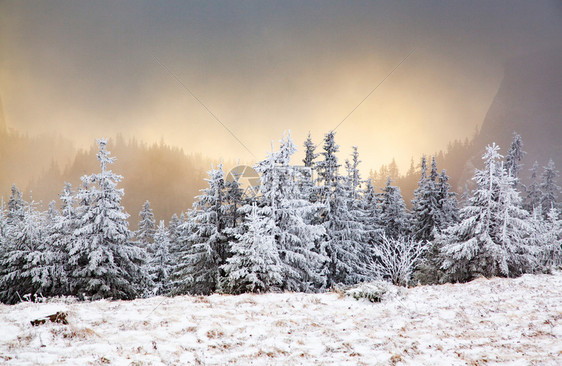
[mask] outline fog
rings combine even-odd
[[[395,157],[400,169],[407,169],[411,158],[443,149],[449,141],[472,136],[482,122],[502,79],[504,63],[513,58],[540,50],[561,47],[562,7],[559,1],[444,2],[439,1],[355,2],[271,2],[255,1],[233,2],[136,1],[104,2],[48,1],[4,1],[0,3],[0,92],[7,127],[32,135],[55,133],[73,141],[77,148],[90,146],[96,137],[121,134],[151,143],[162,140],[189,153],[199,153],[211,157],[251,162],[256,161],[156,59],[172,71],[260,160],[270,148],[272,140],[277,141],[284,130],[290,130],[299,146],[309,131],[318,143],[324,134],[338,124],[413,48],[414,52],[336,131],[343,155],[349,153],[353,144],[359,146],[364,169],[375,168]]]

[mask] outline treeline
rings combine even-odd
[[[122,205],[130,212],[136,211],[146,199],[150,200],[157,217],[168,218],[174,213],[182,211],[193,204],[193,199],[204,186],[205,173],[214,160],[201,154],[187,153],[181,149],[161,143],[148,144],[134,139],[126,139],[121,136],[108,140],[108,149],[118,157],[114,168],[125,177],[121,183],[127,194],[123,199]],[[0,196],[7,197],[10,193],[10,186],[15,183],[26,195],[36,201],[47,203],[57,197],[64,182],[70,182],[74,185],[80,184],[80,176],[96,169],[96,159],[97,145],[84,150],[77,150],[70,141],[60,137],[46,136],[30,137],[13,130],[0,128],[0,192]],[[224,164],[232,166],[236,163],[228,161]]]
[[[70,295],[83,299],[132,299],[138,296],[283,291],[322,291],[336,286],[383,278],[399,285],[452,281],[468,281],[478,276],[511,276],[546,270],[562,261],[562,222],[559,217],[557,171],[551,162],[540,173],[535,166],[534,180],[526,187],[520,182],[521,138],[516,136],[505,158],[500,155],[496,145],[489,146],[483,157],[484,168],[476,171],[473,178],[476,188],[459,200],[451,190],[447,173],[438,170],[435,158],[421,160],[419,181],[409,210],[398,188],[389,178],[379,193],[370,180],[362,180],[359,171],[360,158],[357,147],[343,165],[339,163],[334,132],[325,135],[319,152],[309,136],[304,145],[305,157],[302,164],[292,165],[291,158],[297,149],[289,134],[283,137],[278,148],[253,167],[260,175],[259,193],[253,196],[241,186],[240,179],[228,179],[220,165],[208,172],[207,186],[195,200],[191,209],[179,217],[175,214],[167,227],[162,220],[157,226],[149,201],[142,206],[138,231],[131,232],[128,227],[128,216],[121,205],[124,191],[116,187],[122,178],[108,168],[113,163],[104,140],[99,141],[98,160],[101,172],[83,176],[76,192],[67,183],[60,196],[60,208],[53,201],[46,212],[41,212],[14,187],[6,207],[0,210],[0,301],[14,303],[30,297]]]

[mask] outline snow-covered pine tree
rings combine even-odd
[[[209,170],[208,188],[201,190],[202,194],[197,196],[186,222],[180,224],[180,258],[172,276],[174,281],[172,294],[209,294],[215,292],[220,283],[223,274],[220,268],[226,261],[228,254],[228,245],[225,231],[227,218],[225,210],[224,199],[225,182],[222,164],[219,164],[218,168]]]
[[[179,259],[181,255],[181,246],[179,242],[179,238],[181,237],[180,231],[180,227],[181,223],[185,222],[185,217],[182,212],[180,219],[177,214],[173,214],[168,224],[167,230],[170,243],[169,249],[171,258],[173,263],[178,263]]]
[[[513,177],[509,176],[502,163],[498,145],[487,146],[483,159],[485,163],[484,170],[477,170],[473,179],[477,185],[468,205],[460,211],[461,221],[449,227],[436,237],[435,242],[440,246],[444,261],[442,266],[446,271],[446,279],[452,281],[468,281],[479,275],[490,276],[516,276],[531,269],[534,261],[533,249],[529,240],[531,229],[528,218],[529,214],[520,207],[521,199],[518,192],[513,186]]]
[[[23,295],[35,293],[35,288],[29,275],[24,275],[24,272],[28,266],[28,255],[29,251],[34,250],[39,237],[38,230],[39,225],[36,212],[31,212],[34,206],[22,200],[23,198],[15,186],[12,186],[11,196],[8,202],[8,224],[6,230],[5,241],[2,253],[0,259],[0,301],[9,304],[14,304],[22,300]]]
[[[319,197],[326,207],[321,222],[326,231],[325,238],[321,243],[321,250],[328,258],[323,267],[323,273],[326,278],[326,287],[328,288],[340,283],[351,284],[367,279],[369,274],[368,263],[370,259],[366,249],[365,242],[368,236],[360,217],[355,217],[357,212],[351,213],[350,208],[353,202],[352,183],[353,178],[347,179],[338,173],[339,166],[336,154],[339,148],[334,139],[335,133],[332,131],[325,135],[322,154],[323,160],[317,163],[318,177],[318,187]],[[349,164],[350,173],[353,165]]]
[[[289,133],[282,138],[279,150],[269,154],[267,158],[256,165],[256,169],[260,174],[260,191],[259,206],[256,213],[261,216],[268,217],[273,221],[273,234],[281,262],[281,269],[283,276],[282,289],[292,291],[309,291],[324,284],[324,280],[320,274],[320,270],[325,258],[317,249],[316,245],[324,233],[324,227],[312,222],[312,218],[323,206],[319,203],[312,203],[303,197],[299,184],[301,180],[301,171],[290,165],[290,160],[296,149]],[[246,206],[243,211],[248,212],[250,207]]]
[[[338,172],[340,165],[338,164],[338,160],[336,154],[339,150],[339,146],[335,142],[335,131],[331,131],[325,135],[324,141],[323,150],[320,154],[322,156],[323,160],[316,162],[316,171],[318,175],[317,180],[317,185],[316,189],[318,198],[320,202],[324,203],[331,197],[336,181],[340,180],[341,178]]]
[[[8,200],[7,207],[7,212],[6,221],[8,225],[14,224],[23,220],[25,213],[25,209],[26,203],[23,199],[22,195],[18,188],[13,184],[11,188],[11,193]]]
[[[557,180],[559,173],[555,166],[554,162],[551,158],[547,165],[543,167],[543,171],[540,182],[541,200],[542,211],[545,216],[547,215],[551,207],[559,207],[558,201],[558,197],[561,191],[561,187],[557,185]]]
[[[135,233],[135,237],[138,245],[143,248],[148,249],[149,255],[152,254],[149,249],[154,240],[154,236],[156,231],[156,226],[153,212],[148,199],[143,205],[142,209],[139,213],[140,220],[138,224],[138,229]]]
[[[382,227],[387,238],[396,239],[402,236],[408,236],[409,232],[408,227],[408,222],[406,206],[399,187],[391,185],[391,180],[389,176],[386,186],[382,190],[380,206],[380,226]]]
[[[367,237],[366,241],[367,245],[371,247],[380,241],[383,230],[380,225],[380,208],[379,206],[380,194],[376,193],[371,179],[367,179],[365,188],[359,203],[362,214],[364,229],[367,233]]]
[[[542,246],[540,249],[540,259],[542,266],[546,268],[547,270],[554,266],[558,266],[562,265],[562,220],[560,217],[560,213],[558,209],[553,206],[548,212],[546,221],[544,219],[544,229],[542,237]]]
[[[450,190],[449,178],[447,174],[445,169],[443,169],[440,175],[437,187],[439,196],[439,204],[441,211],[441,216],[442,220],[439,226],[439,230],[442,230],[450,225],[459,221],[459,213],[458,202],[456,198],[456,193]]]
[[[542,209],[541,201],[542,195],[540,187],[540,183],[538,179],[538,170],[539,166],[537,161],[535,161],[531,169],[531,176],[530,178],[531,182],[525,189],[526,196],[524,202],[524,207],[528,212],[532,212],[539,207]]]
[[[37,245],[30,250],[27,257],[27,264],[23,275],[31,277],[35,288],[35,293],[45,297],[49,297],[68,294],[68,284],[67,275],[65,267],[67,263],[66,242],[61,243],[58,239],[60,235],[57,230],[57,224],[60,220],[60,216],[55,207],[55,203],[53,200],[49,205],[48,211],[40,216],[40,220],[35,223],[40,225]]]
[[[236,241],[231,242],[232,255],[223,266],[226,276],[224,288],[227,292],[235,294],[247,292],[264,292],[277,291],[281,289],[283,280],[283,273],[281,261],[274,236],[275,224],[270,215],[260,215],[254,202],[251,210],[244,223],[245,229],[243,233],[236,234]]]
[[[427,173],[427,168],[426,157],[423,155],[421,162],[421,176],[418,182],[418,186],[414,192],[414,197],[412,200],[412,207],[410,216],[411,226],[410,231],[414,239],[419,241],[426,240],[432,240],[434,227],[439,225],[441,218],[441,211],[438,206],[439,204],[439,199],[435,181],[431,179],[434,175],[434,168],[428,178]]]
[[[311,202],[316,202],[318,198],[317,198],[315,190],[314,177],[314,173],[316,169],[316,160],[319,154],[315,153],[315,151],[317,146],[312,142],[310,131],[308,136],[304,143],[305,152],[305,156],[303,160],[304,168],[302,171],[300,181],[300,189],[302,193],[303,197]]]
[[[87,297],[93,299],[107,298],[122,299],[132,299],[139,295],[142,287],[146,286],[148,279],[141,267],[146,254],[143,250],[131,244],[127,220],[128,216],[121,205],[121,200],[124,194],[124,190],[115,188],[122,177],[113,173],[107,166],[115,160],[106,149],[108,140],[102,139],[98,140],[99,150],[97,156],[101,169],[100,173],[81,177],[83,184],[76,197],[80,204],[78,209],[77,225],[69,251],[69,257],[71,284],[71,292],[80,298]]]
[[[152,254],[150,258],[149,266],[149,273],[155,286],[154,290],[151,292],[155,295],[160,295],[168,293],[170,286],[169,277],[174,263],[169,251],[170,245],[170,240],[167,229],[163,220],[161,220],[154,234],[151,249]]]
[[[505,159],[505,168],[510,176],[515,179],[513,180],[515,187],[519,182],[519,172],[521,168],[522,164],[520,163],[526,152],[522,150],[523,143],[520,135],[514,132],[514,137],[507,155]]]

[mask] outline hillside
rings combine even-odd
[[[486,364],[535,365],[558,365],[562,355],[562,272],[551,275],[528,275],[515,279],[479,279],[466,284],[452,284],[395,289],[381,304],[354,300],[336,293],[314,294],[291,293],[279,294],[195,297],[183,296],[172,298],[158,297],[132,301],[101,301],[90,303],[56,300],[45,304],[23,303],[11,306],[0,305],[0,360],[6,365],[73,365],[77,364],[160,365],[193,364],[318,365],[482,365]],[[50,323],[33,327],[29,321],[63,310],[68,313],[68,325]]]

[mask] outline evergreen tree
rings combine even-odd
[[[553,207],[548,211],[547,218],[544,222],[544,227],[541,244],[542,243],[540,259],[543,266],[548,269],[553,266],[558,266],[562,264],[562,220],[560,217],[559,210]]]
[[[380,206],[380,226],[382,227],[387,238],[392,239],[396,239],[402,236],[408,236],[408,224],[406,206],[401,194],[399,187],[391,185],[391,180],[389,177],[386,185],[382,190]]]
[[[152,254],[149,265],[149,273],[155,286],[153,292],[155,295],[159,295],[168,293],[170,286],[169,278],[173,264],[169,249],[170,249],[170,240],[168,231],[163,220],[161,220],[153,236],[153,242],[151,245],[151,250]]]
[[[167,230],[170,243],[170,254],[173,259],[173,263],[178,263],[180,256],[180,247],[179,238],[181,237],[180,232],[180,226],[182,222],[186,222],[182,212],[182,220],[176,215],[178,214],[173,214],[169,222]]]
[[[458,202],[456,198],[456,193],[450,190],[449,178],[444,168],[439,177],[438,188],[439,206],[441,210],[441,220],[440,224],[438,228],[439,232],[452,224],[459,222],[459,215]]]
[[[537,161],[535,161],[531,169],[531,182],[525,190],[526,194],[524,205],[524,207],[527,211],[532,212],[537,208],[542,206],[541,201],[542,195],[539,181],[538,180],[538,168],[539,166]]]
[[[521,168],[522,164],[520,162],[526,153],[522,149],[522,140],[520,135],[514,132],[514,137],[512,142],[508,153],[505,159],[506,162],[505,167],[508,173],[514,180],[514,185],[517,185],[519,181],[519,172]]]
[[[40,222],[41,226],[39,233],[40,239],[37,246],[28,254],[28,272],[36,286],[35,292],[47,297],[68,294],[68,284],[66,271],[64,267],[67,264],[66,247],[61,245],[56,240],[58,236],[56,225],[60,216],[55,207],[55,202],[52,201],[46,214],[41,215],[42,219]]]
[[[228,292],[236,294],[247,292],[261,292],[276,291],[281,289],[283,278],[281,261],[274,236],[275,224],[271,217],[260,215],[254,203],[251,212],[244,223],[245,229],[243,234],[236,234],[236,241],[231,242],[231,250],[233,254],[223,266],[226,275],[225,288]]]
[[[349,173],[348,179],[338,174],[339,165],[336,154],[339,148],[335,143],[333,130],[325,136],[322,155],[324,159],[317,164],[319,188],[318,186],[319,195],[326,207],[321,222],[326,232],[324,239],[321,243],[321,253],[325,254],[328,258],[323,267],[323,273],[326,278],[326,287],[331,287],[337,283],[352,284],[368,278],[368,268],[370,260],[365,243],[368,239],[368,233],[365,229],[354,196],[357,196],[357,191],[353,190],[353,186],[359,187],[360,178],[358,174],[357,166],[359,162],[357,153],[355,153],[355,163],[347,166]]]
[[[310,132],[304,144],[305,150],[305,157],[303,160],[304,167],[301,174],[300,185],[300,189],[302,193],[303,197],[311,202],[316,202],[318,198],[315,191],[314,177],[314,173],[317,165],[316,160],[319,154],[315,153],[315,151],[317,146],[312,142]]]
[[[413,238],[419,241],[433,239],[433,231],[435,227],[439,225],[442,220],[441,215],[441,211],[439,207],[439,200],[436,182],[432,179],[435,174],[436,167],[431,172],[429,178],[427,175],[426,157],[423,155],[421,163],[421,175],[417,188],[414,192],[414,197],[412,201],[411,220],[411,231]]]
[[[88,296],[92,299],[108,298],[121,299],[132,299],[139,295],[140,290],[139,286],[145,286],[147,279],[141,268],[144,257],[143,251],[129,243],[130,233],[127,220],[128,216],[121,205],[121,200],[124,194],[123,190],[115,188],[122,177],[113,173],[107,166],[115,160],[106,149],[107,140],[98,140],[99,150],[97,157],[100,163],[101,169],[100,173],[82,177],[83,186],[76,196],[81,205],[78,210],[77,225],[69,252],[70,273],[72,293],[80,297]]]
[[[551,158],[548,163],[544,168],[540,183],[541,197],[541,201],[542,211],[544,215],[547,215],[551,207],[558,207],[558,195],[560,194],[561,188],[557,185],[556,181],[559,174],[558,170],[555,167],[554,163]]]
[[[144,203],[139,215],[141,219],[138,224],[138,229],[135,234],[138,245],[145,249],[149,249],[154,240],[154,236],[156,231],[156,226],[152,209],[148,200]],[[153,254],[149,250],[149,255]]]
[[[260,174],[260,204],[257,210],[259,216],[267,217],[273,221],[273,235],[281,261],[283,277],[282,289],[293,291],[309,291],[325,283],[319,271],[325,258],[316,249],[316,245],[324,233],[323,227],[313,222],[311,218],[315,217],[315,213],[323,206],[319,203],[314,204],[304,199],[298,183],[301,179],[301,171],[290,165],[290,158],[295,153],[296,148],[289,134],[281,140],[280,149],[269,154],[267,158],[256,165],[256,169]],[[249,211],[249,207],[245,207],[245,211]]]
[[[208,188],[201,190],[202,194],[197,197],[189,214],[186,222],[180,225],[181,235],[179,239],[181,256],[178,264],[174,270],[173,278],[175,282],[173,293],[178,294],[186,293],[197,294],[209,294],[216,291],[223,275],[220,268],[226,261],[228,255],[227,240],[225,231],[227,218],[225,210],[224,199],[225,182],[222,164],[219,164],[218,169],[209,170]]]
[[[340,165],[338,164],[338,160],[336,154],[339,150],[339,146],[335,142],[335,132],[331,131],[325,135],[324,141],[323,150],[320,154],[324,159],[316,163],[316,170],[318,175],[317,182],[317,195],[319,200],[324,203],[330,198],[337,181],[341,179],[338,172]]]
[[[25,202],[19,192],[12,191],[12,195],[15,199],[9,207],[8,216],[12,218],[8,223],[7,229],[5,246],[0,259],[0,268],[3,270],[0,274],[0,300],[5,303],[12,304],[22,300],[25,295],[37,295],[41,288],[42,282],[42,278],[34,277],[32,260],[35,253],[39,248],[43,239],[43,218],[35,208],[35,204]],[[16,217],[21,219],[16,221]],[[12,204],[15,202],[19,204]]]
[[[518,192],[513,185],[513,177],[509,176],[500,160],[499,147],[494,144],[488,147],[483,157],[485,161],[485,169],[476,171],[474,179],[477,185],[468,205],[461,210],[461,219],[460,223],[452,225],[437,236],[436,241],[439,246],[444,257],[443,267],[446,271],[447,279],[455,281],[468,281],[479,275],[490,276],[515,276],[530,270],[533,264],[532,249],[529,237],[531,229],[528,219],[528,213],[520,207],[521,199]]]

